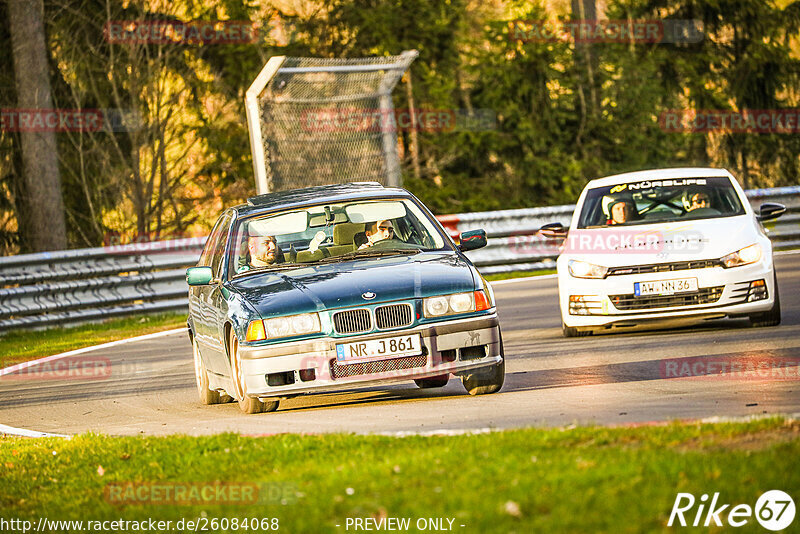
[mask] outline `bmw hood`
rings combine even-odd
[[[248,274],[231,281],[230,288],[242,295],[258,311],[262,318],[289,314],[340,308],[474,290],[475,284],[470,266],[456,254],[452,253],[424,253],[376,258],[361,258],[350,261],[298,267],[298,269]]]
[[[570,231],[560,260],[579,259],[610,267],[680,261],[716,259],[747,246],[766,239],[751,216],[744,215],[734,217],[644,225],[639,225],[593,229],[578,229]]]

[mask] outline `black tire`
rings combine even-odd
[[[279,404],[278,400],[262,402],[259,398],[247,396],[246,385],[242,379],[241,360],[238,354],[238,340],[234,332],[231,331],[228,344],[232,374],[231,378],[234,388],[234,396],[239,405],[240,410],[247,414],[254,414],[267,412],[271,412],[277,410]]]
[[[462,383],[467,392],[472,396],[496,393],[502,388],[504,382],[505,372],[505,365],[504,348],[501,333],[500,338],[500,350],[502,361],[488,368],[479,368],[467,375],[462,376]]]
[[[437,388],[446,386],[449,380],[449,374],[446,374],[427,378],[417,379],[413,380],[417,386],[422,389]]]
[[[201,359],[198,346],[196,340],[192,336],[192,343],[195,372],[196,384],[200,402],[205,405],[212,405],[220,403],[220,392],[209,389],[209,381],[207,369]]]
[[[471,374],[462,376],[462,383],[467,392],[471,395],[480,395],[496,393],[502,388],[504,382],[505,368],[505,358],[501,362],[488,368],[477,369]]]
[[[590,336],[592,334],[591,330],[580,330],[576,327],[567,327],[562,321],[562,332],[563,336],[569,338]]]
[[[776,274],[774,278],[775,297],[773,306],[769,311],[757,314],[753,314],[749,316],[750,323],[754,327],[770,327],[779,325],[781,321],[781,313],[779,293]]]

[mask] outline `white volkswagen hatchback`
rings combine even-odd
[[[780,323],[780,306],[771,244],[760,222],[780,216],[786,209],[778,204],[763,204],[755,214],[740,186],[727,170],[706,168],[685,168],[633,172],[590,181],[580,196],[569,229],[561,229],[558,224],[546,226],[551,231],[567,231],[564,246],[557,263],[560,306],[564,336],[571,337],[643,326],[670,326],[676,323],[726,317],[747,317],[754,326],[773,326]]]

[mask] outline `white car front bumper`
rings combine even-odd
[[[729,316],[740,316],[767,311],[773,307],[775,293],[773,268],[770,257],[751,265],[729,268],[715,267],[635,274],[609,275],[604,279],[586,279],[571,277],[564,264],[559,264],[559,297],[563,324],[567,326],[587,329],[602,327],[626,327],[661,321],[680,321]],[[637,297],[633,294],[635,282],[697,278],[698,291],[656,296]],[[763,282],[766,292],[758,288],[759,280]]]

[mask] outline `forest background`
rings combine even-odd
[[[669,129],[664,126],[664,114],[677,110],[796,110],[800,105],[800,3],[789,0],[560,0],[538,1],[462,0],[3,0],[0,9],[0,71],[0,209],[0,252],[4,254],[206,235],[222,208],[241,202],[255,192],[243,95],[268,58],[275,55],[333,57],[392,55],[411,48],[420,54],[393,94],[396,109],[442,110],[483,119],[454,129],[404,129],[397,135],[405,185],[438,214],[574,203],[587,180],[619,172],[671,166],[715,166],[730,169],[746,188],[800,184],[800,136],[797,128],[789,132]],[[690,21],[703,31],[699,38],[675,42],[631,39],[543,39],[531,33],[535,23],[599,20],[616,21]],[[141,21],[241,21],[256,29],[255,38],[238,42],[114,42],[107,33],[110,22]],[[106,128],[29,133],[11,125],[10,113],[28,109],[104,110]]]

